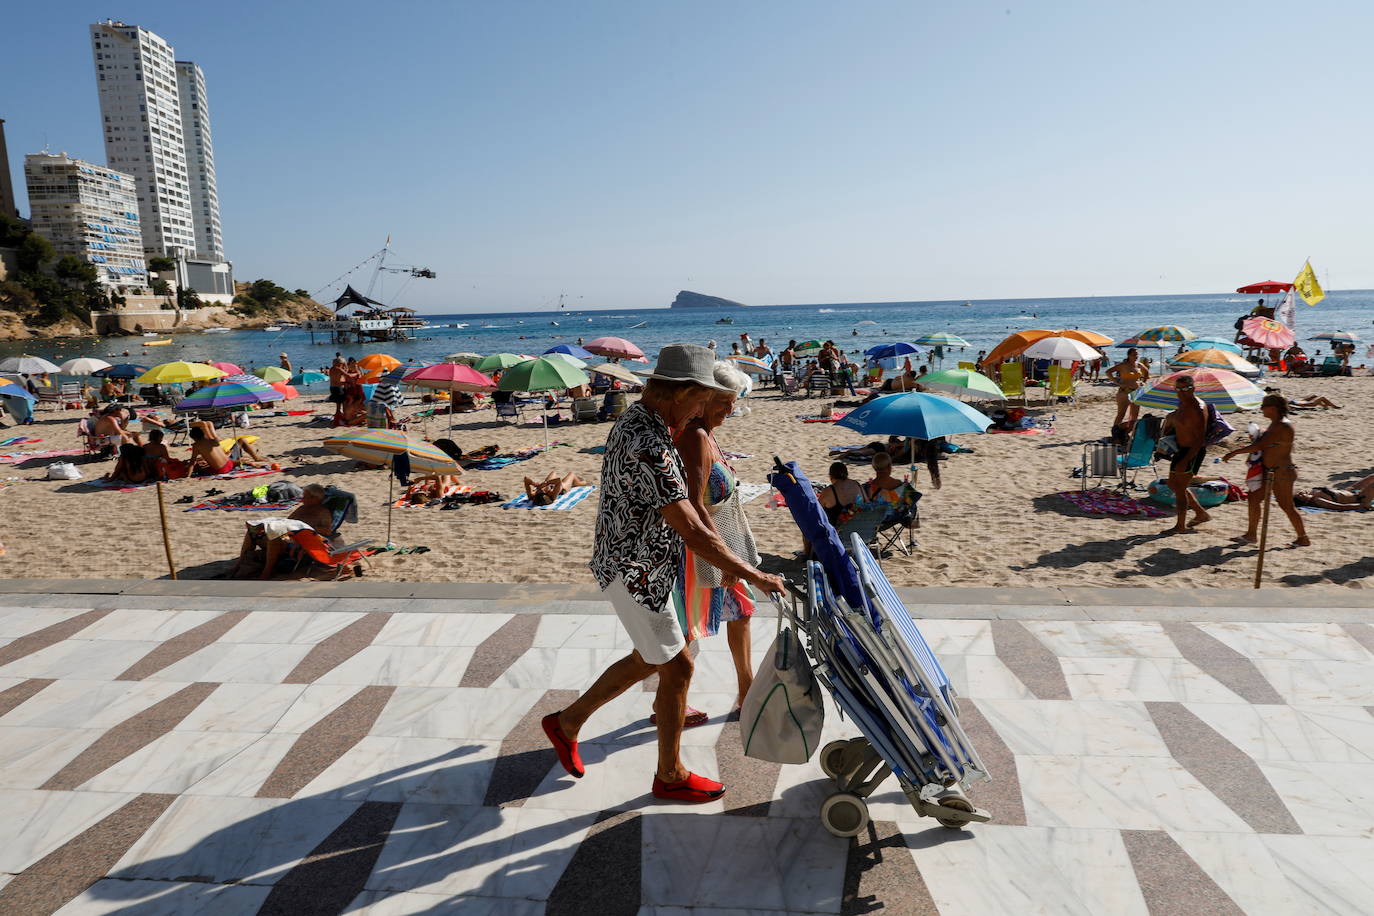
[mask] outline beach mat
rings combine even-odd
[[[544,446],[538,446],[515,452],[497,455],[466,465],[468,470],[496,470],[533,458],[549,449],[566,446],[566,443],[554,442],[549,445],[547,450]]]
[[[73,448],[71,449],[60,449],[36,452],[16,452],[0,454],[0,464],[20,464],[28,461],[43,460],[54,458],[78,456],[85,453],[85,448]]]
[[[536,505],[531,502],[526,494],[522,494],[518,497],[502,504],[501,509],[517,509],[567,510],[574,507],[587,498],[595,490],[595,486],[589,486],[575,487],[561,495],[553,502],[547,505]]]
[[[1064,491],[1054,494],[1085,512],[1098,515],[1111,515],[1127,517],[1162,518],[1172,513],[1128,496],[1105,489],[1092,489],[1084,491]]]
[[[1027,428],[1012,430],[1006,430],[989,428],[985,431],[990,434],[1005,434],[1028,435],[1042,435],[1047,434],[1048,430],[1037,428]]]
[[[212,500],[185,507],[184,512],[213,510],[232,511],[287,511],[295,508],[300,505],[300,501],[296,501],[276,503],[258,503],[243,505],[236,505],[222,504]]]
[[[768,492],[772,488],[770,484],[764,483],[753,483],[739,482],[737,489],[741,503],[748,503]]]
[[[0,439],[0,448],[11,447],[17,445],[21,445],[34,444],[42,441],[42,439],[20,435]]]
[[[1364,509],[1336,510],[1327,508],[1310,506],[1298,506],[1299,511],[1307,513],[1333,513],[1337,514],[1360,513],[1374,512],[1374,509]]]

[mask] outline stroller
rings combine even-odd
[[[823,826],[836,837],[857,836],[869,823],[866,800],[890,774],[895,775],[905,796],[920,816],[932,816],[943,826],[957,830],[970,822],[988,822],[992,815],[974,806],[964,793],[961,784],[990,777],[959,723],[957,700],[946,675],[862,539],[854,535],[848,555],[816,499],[812,486],[796,464],[775,460],[776,469],[769,482],[782,493],[799,527],[812,543],[817,561],[808,562],[804,586],[789,583],[790,602],[780,608],[803,638],[818,679],[826,685],[839,711],[853,721],[864,737],[830,742],[819,751],[822,771],[834,780],[836,791],[824,800],[820,812]]]

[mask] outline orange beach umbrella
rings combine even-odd
[[[993,365],[1019,356],[1034,343],[1047,337],[1056,336],[1066,337],[1094,347],[1105,347],[1114,344],[1114,339],[1096,332],[1078,329],[1049,330],[1045,329],[1030,329],[1012,334],[996,346],[985,358],[985,364]]]
[[[364,374],[364,381],[374,382],[380,379],[382,375],[402,365],[401,361],[387,354],[368,354],[358,360],[357,364]]]

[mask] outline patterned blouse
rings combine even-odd
[[[656,612],[672,612],[667,603],[677,574],[683,547],[682,538],[668,525],[659,510],[665,505],[689,498],[685,472],[667,425],[658,414],[637,403],[628,408],[614,426],[607,439],[601,477],[601,497],[596,523],[594,552],[590,567],[603,590],[618,576],[622,576],[629,592],[640,604]]]

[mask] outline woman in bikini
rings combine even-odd
[[[1313,487],[1309,490],[1296,492],[1294,498],[1297,505],[1326,509],[1332,511],[1366,511],[1374,507],[1374,474],[1357,482],[1352,489],[1343,489],[1324,486]]]
[[[1117,412],[1112,427],[1118,427],[1124,423],[1133,424],[1139,414],[1139,407],[1130,400],[1131,394],[1141,387],[1150,375],[1148,367],[1139,360],[1138,350],[1130,347],[1124,360],[1107,370],[1106,377],[1117,384],[1116,400]]]
[[[524,477],[524,486],[527,497],[531,503],[537,506],[551,505],[557,498],[576,487],[587,486],[587,482],[572,472],[562,475],[552,472],[542,481],[537,482],[529,477]]]
[[[1287,419],[1288,405],[1283,395],[1269,394],[1261,401],[1261,411],[1271,424],[1252,444],[1229,451],[1221,460],[1228,461],[1237,455],[1251,453],[1259,455],[1265,474],[1257,491],[1251,492],[1247,498],[1248,524],[1246,532],[1236,540],[1253,545],[1258,542],[1258,528],[1267,487],[1272,483],[1274,497],[1279,507],[1288,518],[1296,534],[1296,539],[1291,546],[1304,547],[1312,545],[1294,501],[1294,486],[1297,476],[1297,467],[1293,462],[1294,428]]]

